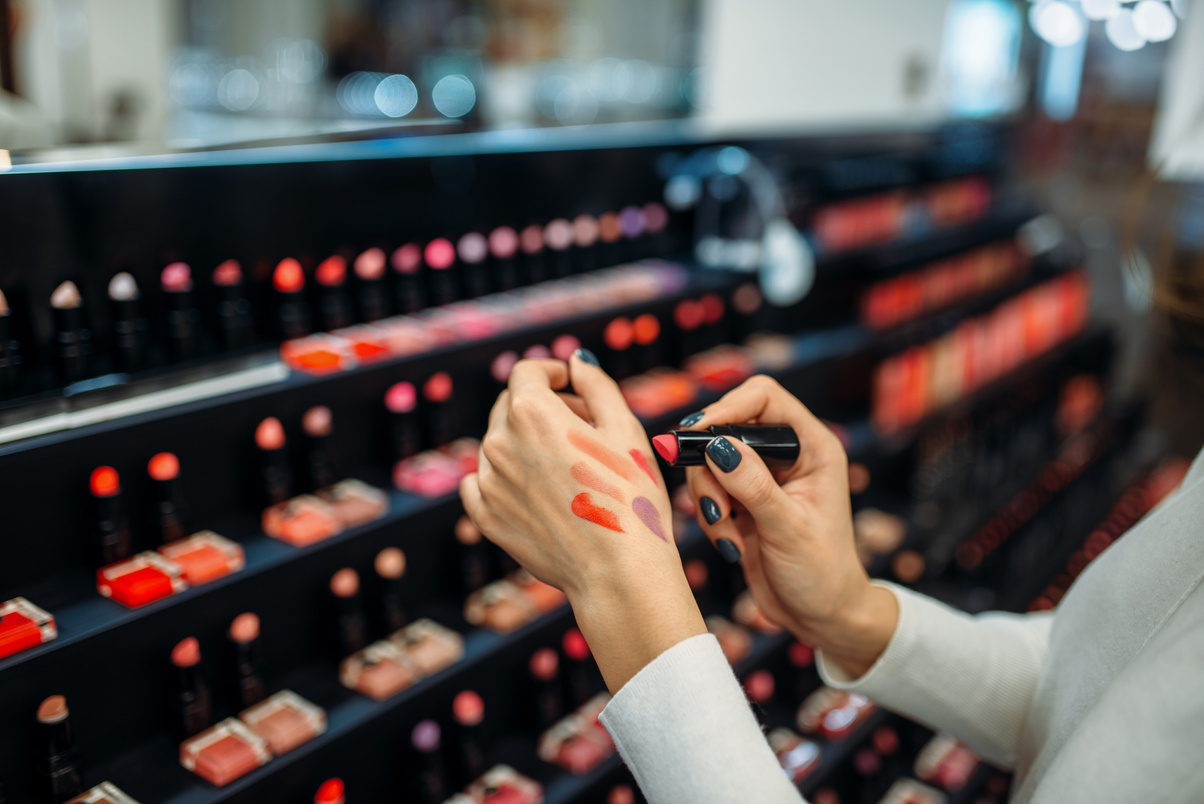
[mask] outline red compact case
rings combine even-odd
[[[186,538],[161,546],[157,552],[179,566],[187,583],[191,586],[197,586],[243,569],[245,565],[245,558],[242,546],[211,531],[201,531]]]
[[[917,777],[946,791],[954,793],[963,789],[979,765],[979,758],[968,746],[949,735],[937,734],[923,747],[915,760],[914,769]]]
[[[325,710],[313,704],[290,690],[282,690],[256,705],[242,712],[238,717],[250,730],[265,740],[271,753],[276,756],[284,754],[324,733],[327,726]]]
[[[69,800],[65,804],[140,804],[110,782],[103,782],[79,795]]]
[[[100,594],[131,608],[136,608],[185,590],[188,586],[180,566],[155,552],[146,551],[126,560],[104,567],[97,571],[97,587]]]
[[[786,728],[778,728],[771,730],[767,737],[770,746],[783,769],[796,785],[809,775],[819,761],[821,750],[817,743],[803,738]]]
[[[262,528],[268,535],[298,547],[303,547],[327,539],[340,531],[344,527],[329,504],[314,495],[301,495],[265,509],[262,516]]]
[[[466,788],[465,793],[469,801],[475,804],[542,804],[544,793],[542,786],[533,780],[520,774],[509,765],[496,765]]]
[[[403,651],[390,641],[383,640],[374,643],[343,660],[340,665],[339,680],[345,686],[378,701],[391,697],[411,685],[419,678],[419,674],[411,664]]]
[[[614,752],[615,748],[610,736],[598,721],[598,717],[611,698],[604,693],[593,697],[573,713],[562,719],[541,736],[536,750],[541,759],[557,765],[574,774],[587,773]]]
[[[344,528],[353,527],[373,521],[384,515],[388,508],[388,496],[384,491],[356,479],[347,479],[317,491],[316,496],[325,503]]]
[[[461,635],[429,619],[419,619],[391,635],[389,639],[404,655],[410,665],[418,675],[423,677],[431,675],[459,660],[464,654],[464,641]]]
[[[807,697],[800,706],[796,715],[796,724],[802,733],[819,735],[832,739],[841,739],[850,733],[876,709],[875,704],[863,695],[841,691],[825,686],[820,688]]]
[[[267,741],[255,733],[239,720],[232,718],[227,718],[209,729],[187,740],[180,745],[180,762],[184,768],[195,773],[216,786],[221,787],[268,763],[272,758]]]
[[[505,633],[515,630],[538,617],[541,612],[535,600],[508,577],[492,582],[468,596],[465,604],[464,617],[470,624]]]
[[[17,597],[0,604],[0,658],[8,656],[46,642],[54,640],[57,636],[57,630],[53,616],[23,597]]]

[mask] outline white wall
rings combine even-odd
[[[943,116],[939,79],[942,33],[948,0],[704,0],[700,59],[705,71],[700,121],[709,128],[725,132],[839,125],[897,125],[930,121]],[[927,78],[921,93],[911,98],[905,91],[908,60],[922,66]]]

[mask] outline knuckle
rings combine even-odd
[[[748,484],[744,495],[744,500],[747,506],[755,508],[765,506],[773,500],[777,490],[777,486],[773,479],[766,474],[757,474]]]
[[[751,388],[768,393],[781,389],[781,385],[773,378],[764,374],[753,375],[748,381],[748,384]]]
[[[517,425],[526,426],[538,423],[543,414],[541,401],[527,394],[515,394],[511,401],[509,416],[510,421]]]
[[[489,430],[481,441],[481,450],[487,461],[491,464],[496,466],[499,462],[504,452],[503,438],[494,430]]]

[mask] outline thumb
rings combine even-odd
[[[755,519],[760,529],[771,532],[781,528],[790,528],[792,501],[779,485],[770,471],[754,450],[739,440],[721,436],[712,440],[705,449],[706,460],[716,480],[732,498],[740,502]]]
[[[573,389],[583,402],[596,426],[602,430],[614,426],[629,426],[635,419],[617,382],[603,371],[593,353],[584,348],[578,348],[570,358],[570,379]]]

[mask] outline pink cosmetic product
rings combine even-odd
[[[255,733],[239,720],[232,718],[227,718],[209,729],[180,744],[180,762],[184,768],[195,773],[216,786],[221,787],[268,763],[272,758],[267,741]]]
[[[267,742],[268,748],[274,756],[280,756],[326,732],[326,712],[290,690],[283,690],[239,714],[239,719],[252,731]]]
[[[464,641],[461,635],[429,619],[419,619],[392,634],[390,641],[403,652],[410,665],[421,677],[431,675],[459,661],[464,652]]]
[[[344,528],[355,527],[378,519],[384,515],[388,508],[388,496],[384,491],[356,479],[348,479],[319,490],[315,496],[325,502]]]
[[[409,243],[397,248],[390,256],[390,265],[393,271],[393,277],[395,309],[400,315],[409,315],[426,307],[426,295],[421,274],[422,268],[422,249],[416,243]]]
[[[345,686],[378,701],[387,699],[413,684],[420,676],[403,651],[390,641],[383,640],[374,643],[343,660],[340,665],[339,680]]]

